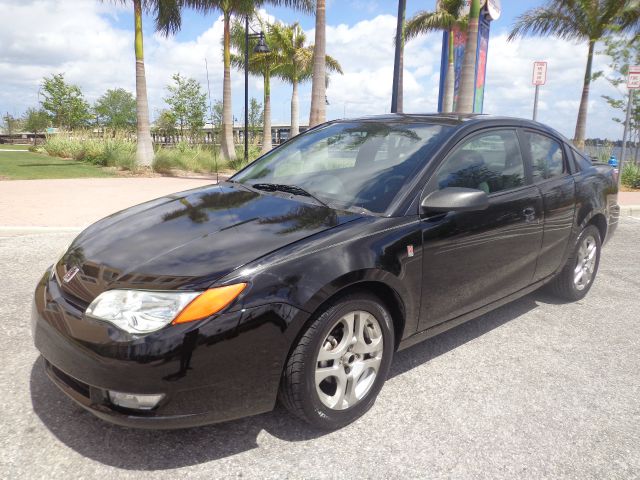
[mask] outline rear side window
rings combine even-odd
[[[525,185],[524,167],[517,136],[514,130],[493,130],[488,132],[476,135],[458,145],[445,160],[436,174],[438,189],[450,187],[463,187],[483,190],[487,193],[493,193]]]
[[[572,149],[572,151],[574,158],[576,167],[578,171],[582,171],[586,170],[592,166],[591,160],[584,155],[577,151]]]
[[[562,176],[567,172],[564,160],[563,149],[561,143],[546,136],[532,132],[526,131],[524,133],[530,147],[530,151],[533,171],[533,181],[536,182]]]

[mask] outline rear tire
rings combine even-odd
[[[394,336],[392,319],[384,304],[376,297],[363,291],[339,298],[321,311],[306,330],[291,353],[286,365],[279,392],[279,400],[290,412],[317,428],[328,430],[340,428],[356,420],[371,408],[387,377],[394,350]]]
[[[588,292],[593,284],[598,270],[601,250],[601,240],[599,231],[594,225],[589,225],[582,230],[578,238],[572,252],[565,265],[558,275],[549,283],[549,290],[555,295],[563,299],[570,301],[576,301],[582,299]]]

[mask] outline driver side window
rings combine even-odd
[[[436,173],[437,186],[439,190],[449,187],[462,187],[482,190],[489,194],[518,187],[525,184],[524,166],[516,132],[512,130],[494,130],[476,135],[455,147],[445,160]]]

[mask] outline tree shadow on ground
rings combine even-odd
[[[257,437],[263,430],[282,440],[292,442],[308,440],[322,436],[327,433],[315,430],[295,418],[279,405],[272,412],[215,425],[179,430],[158,431],[130,429],[110,424],[97,418],[72,402],[46,377],[42,360],[38,359],[31,370],[30,386],[33,409],[49,431],[64,444],[81,455],[104,464],[124,469],[141,470],[160,470],[176,468],[203,463],[235,455],[258,447]],[[390,377],[398,376],[496,328],[536,308],[539,303],[555,303],[554,299],[542,292],[535,292],[518,300],[396,354],[391,368]]]

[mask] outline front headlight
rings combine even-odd
[[[245,283],[210,289],[204,292],[151,291],[137,290],[111,290],[103,292],[90,304],[85,313],[89,316],[106,321],[130,333],[148,333],[158,330],[171,323],[183,323],[203,319],[221,310],[232,302],[242,291],[246,287]]]

